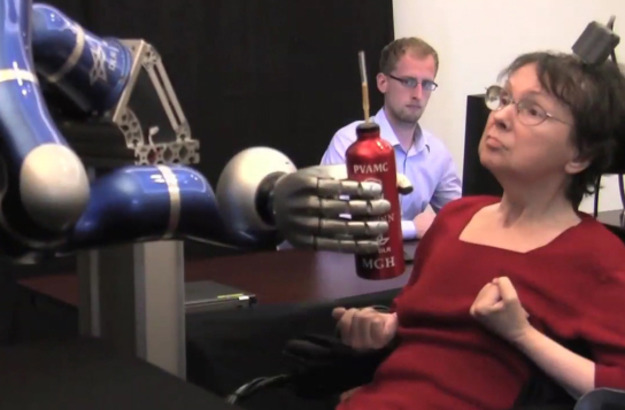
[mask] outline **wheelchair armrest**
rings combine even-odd
[[[338,394],[351,388],[365,384],[371,381],[373,374],[378,366],[390,353],[396,346],[395,341],[382,349],[366,351],[359,351],[345,345],[338,337],[315,334],[311,334],[288,341],[283,351],[283,355],[287,360],[293,376],[291,383],[296,393],[302,397],[317,397]]]
[[[577,402],[573,410],[625,410],[625,391],[616,389],[604,388],[599,388],[589,392],[581,397]]]
[[[288,342],[303,334],[333,334],[336,324],[331,315],[332,309],[338,305],[356,307],[390,303],[400,289],[396,289],[365,295],[316,303],[277,305],[266,305],[259,303],[251,308],[223,311],[214,311],[195,314],[186,316],[187,332],[187,380],[223,396],[229,394],[244,383],[256,378],[271,375],[284,374],[293,368],[291,360],[285,364],[283,351]]]

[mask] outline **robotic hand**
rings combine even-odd
[[[336,250],[354,253],[375,253],[380,245],[372,238],[385,233],[388,228],[388,223],[379,217],[390,211],[390,203],[382,198],[381,186],[377,183],[352,181],[347,179],[347,169],[343,164],[330,166],[315,166],[287,175],[276,183],[274,195],[275,220],[278,230],[284,233],[288,241],[295,246],[331,250]],[[398,188],[401,195],[412,191],[412,183],[402,174],[398,174]]]
[[[278,229],[285,233],[286,239],[295,246],[313,247],[317,249],[337,249],[350,252],[375,252],[378,247],[377,241],[359,239],[383,234],[388,228],[388,224],[378,219],[371,221],[362,218],[379,217],[390,211],[390,203],[381,199],[381,185],[347,180],[345,165],[324,167],[318,166],[304,169],[300,172],[288,175],[277,182],[275,189],[275,218]],[[349,198],[363,198],[348,201],[342,200],[343,195]],[[341,218],[341,215],[349,215],[351,218]]]
[[[382,198],[380,185],[345,180],[344,167],[312,167],[298,171],[287,157],[275,150],[259,147],[245,150],[231,160],[220,176],[216,195],[208,181],[197,171],[185,165],[199,162],[199,142],[191,138],[190,130],[156,50],[142,40],[103,39],[90,33],[53,7],[24,0],[0,0],[0,136],[0,248],[2,252],[20,260],[116,243],[172,238],[188,238],[245,248],[272,247],[285,238],[296,246],[352,252],[367,252],[376,248],[375,238],[387,229],[386,223],[378,220],[390,205]],[[89,178],[85,167],[106,172]],[[353,219],[345,219],[343,213],[349,213]]]
[[[375,251],[378,246],[375,238],[388,229],[388,223],[379,219],[390,209],[390,203],[382,198],[381,184],[348,180],[345,165],[308,167],[293,173],[294,168],[278,171],[273,164],[291,162],[279,152],[266,148],[258,147],[243,151],[230,160],[219,179],[217,190],[218,200],[224,204],[223,210],[226,220],[234,221],[234,228],[244,236],[250,232],[272,231],[276,229],[294,246],[347,252],[364,253]]]

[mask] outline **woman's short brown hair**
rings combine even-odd
[[[508,77],[518,69],[529,64],[535,64],[539,81],[542,87],[570,109],[574,120],[571,138],[578,151],[581,159],[590,160],[590,165],[580,173],[573,175],[566,192],[567,198],[577,208],[584,195],[593,193],[597,181],[613,160],[625,161],[625,158],[612,158],[616,146],[625,143],[625,80],[618,66],[612,61],[592,65],[586,64],[577,56],[570,54],[543,52],[536,52],[518,56],[502,73],[502,77]]]

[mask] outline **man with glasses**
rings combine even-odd
[[[438,56],[436,51],[422,39],[412,37],[395,40],[382,49],[379,67],[380,71],[376,77],[377,88],[384,96],[384,105],[372,119],[380,126],[381,136],[393,145],[396,156],[397,170],[408,178],[414,187],[413,193],[406,195],[400,195],[403,237],[407,240],[421,238],[433,221],[435,214],[426,210],[429,204],[436,213],[448,202],[461,196],[461,182],[450,154],[442,141],[427,131],[421,128],[418,122],[424,111],[431,95],[437,88],[435,78],[438,68]],[[345,151],[356,139],[356,126],[363,121],[356,121],[338,130],[332,139],[321,161],[322,165],[345,163]]]

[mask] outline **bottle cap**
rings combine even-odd
[[[357,127],[357,131],[369,132],[372,131],[378,130],[380,129],[378,124],[372,121],[368,121],[370,122],[366,122],[360,123]]]

